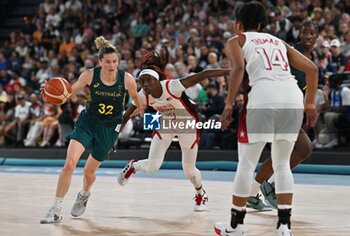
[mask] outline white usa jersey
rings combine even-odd
[[[250,32],[243,33],[246,39],[245,43],[242,48],[244,55],[246,63],[246,70],[249,76],[249,85],[252,86],[258,81],[263,80],[274,81],[297,82],[294,77],[291,73],[287,55],[287,49],[282,40],[278,39],[278,38],[266,33]]]
[[[146,95],[142,89],[138,93],[144,105],[151,106],[157,111],[161,113],[163,119],[175,121],[184,121],[188,119],[198,121],[198,116],[195,104],[188,98],[184,92],[185,88],[182,84],[178,79],[171,80],[164,80],[160,82],[162,89],[162,94],[160,98],[155,98],[150,95]]]
[[[154,140],[166,140],[170,143],[176,135],[177,136],[181,147],[192,149],[196,147],[199,142],[199,131],[195,128],[184,129],[177,125],[181,123],[189,123],[187,122],[196,123],[198,120],[198,115],[195,104],[187,96],[184,92],[185,88],[177,78],[172,80],[160,81],[162,89],[162,94],[159,98],[155,98],[150,95],[146,95],[142,89],[138,94],[144,105],[150,106],[152,107],[161,114],[161,123],[166,125],[161,125],[160,129],[153,131],[152,137],[157,136],[159,139],[152,139],[152,144]]]

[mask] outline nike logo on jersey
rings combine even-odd
[[[96,88],[99,86],[99,82],[98,82],[94,84],[93,87]]]
[[[172,97],[168,97],[167,99],[166,97],[166,101],[168,101],[172,100]]]

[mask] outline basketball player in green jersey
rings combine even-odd
[[[102,37],[98,37],[95,41],[96,46],[99,51],[99,62],[100,66],[83,72],[76,83],[72,87],[72,95],[76,94],[86,86],[90,87],[90,98],[86,107],[81,113],[73,131],[67,138],[69,142],[65,164],[60,174],[56,190],[56,197],[53,206],[39,223],[55,223],[62,220],[61,211],[62,201],[70,186],[72,175],[78,161],[85,150],[91,147],[91,152],[85,164],[84,171],[83,189],[79,192],[75,203],[71,211],[72,216],[77,217],[83,214],[86,208],[87,202],[90,196],[90,189],[96,178],[95,172],[108,155],[118,137],[125,101],[125,96],[127,92],[136,103],[137,109],[133,114],[140,113],[143,108],[137,93],[137,87],[134,77],[128,73],[118,69],[119,60],[116,48],[108,41]]]

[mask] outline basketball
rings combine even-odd
[[[64,78],[58,77],[54,77],[47,82],[44,88],[44,96],[47,101],[55,105],[60,105],[64,103],[68,100],[70,96],[72,91],[71,86]]]

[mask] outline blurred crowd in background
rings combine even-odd
[[[6,40],[0,42],[0,145],[33,147],[64,146],[64,136],[72,130],[75,121],[86,104],[89,91],[87,89],[73,98],[69,103],[59,107],[43,102],[40,93],[40,88],[46,80],[56,76],[64,77],[72,84],[82,71],[98,65],[97,51],[93,40],[98,36],[102,35],[116,46],[120,54],[120,68],[134,75],[136,79],[139,72],[143,55],[150,50],[158,51],[165,47],[170,55],[166,70],[170,79],[177,79],[206,69],[219,68],[229,68],[230,64],[223,51],[225,42],[233,36],[233,22],[235,18],[235,10],[245,1],[211,0],[206,1],[190,0],[155,0],[151,1],[129,0],[103,0],[99,1],[87,0],[45,0],[39,5],[36,16],[29,18],[24,16],[25,26],[20,33],[12,32]],[[350,113],[349,104],[342,104],[342,96],[349,96],[343,88],[347,86],[347,71],[350,71],[350,1],[330,0],[271,1],[263,0],[268,13],[268,24],[263,31],[270,33],[284,40],[291,45],[297,41],[301,22],[308,17],[318,24],[320,34],[315,46],[313,59],[319,70],[319,89],[316,101],[320,119],[314,130],[309,127],[308,131],[316,148],[330,148],[349,145],[349,127]],[[227,78],[220,77],[207,79],[186,91],[187,95],[197,103],[202,119],[217,119],[223,110],[227,87]],[[232,124],[229,130],[204,130],[201,134],[200,149],[235,149],[239,112],[244,103],[243,94],[238,94],[235,100]],[[135,118],[120,135],[120,145],[127,147],[131,145],[142,146],[147,138],[142,129],[142,118]],[[332,113],[331,119],[326,113]],[[335,78],[333,83],[330,78]]]

